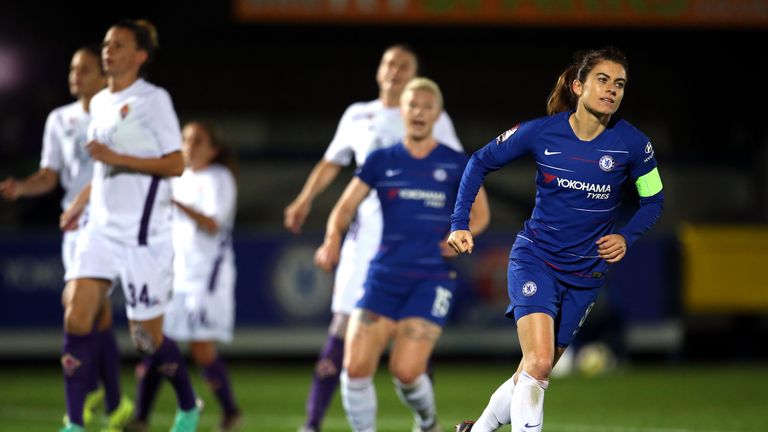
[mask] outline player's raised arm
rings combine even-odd
[[[319,267],[326,271],[331,271],[338,262],[339,258],[342,238],[350,224],[359,205],[368,194],[371,188],[359,178],[355,177],[350,182],[339,200],[334,207],[329,217],[327,224],[325,238],[323,243],[318,249],[315,254],[315,264]]]
[[[322,158],[315,166],[309,175],[300,193],[284,210],[284,225],[286,229],[295,234],[300,234],[303,225],[311,210],[311,206],[315,197],[327,189],[340,172],[342,166]]]

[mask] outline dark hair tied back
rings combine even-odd
[[[589,74],[596,65],[603,61],[610,61],[621,65],[625,70],[628,76],[629,70],[629,66],[626,58],[623,53],[614,47],[610,46],[599,50],[579,51],[574,57],[574,62],[565,69],[560,75],[547,101],[547,113],[551,115],[570,110],[575,109],[578,97],[572,90],[572,85],[573,81],[578,80],[584,82]]]

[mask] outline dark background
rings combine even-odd
[[[677,204],[669,205],[662,226],[671,229],[683,222],[765,222],[768,218],[767,130],[768,68],[765,52],[766,28],[717,27],[655,28],[573,27],[426,25],[422,26],[242,23],[234,20],[229,1],[194,2],[46,4],[34,2],[4,2],[0,9],[0,52],[12,53],[14,78],[0,88],[0,176],[30,174],[37,166],[45,117],[51,109],[70,101],[65,80],[71,53],[81,45],[100,41],[109,26],[121,18],[147,18],[158,27],[161,49],[149,72],[149,80],[170,90],[181,121],[202,117],[216,121],[236,148],[243,164],[239,226],[271,231],[281,230],[281,210],[297,192],[313,163],[320,158],[344,109],[352,102],[376,98],[375,69],[384,47],[401,41],[412,45],[421,56],[422,74],[437,80],[445,93],[446,107],[467,150],[471,153],[500,132],[522,120],[543,115],[546,98],[556,78],[577,50],[615,45],[624,51],[630,60],[630,81],[620,114],[652,138],[668,193]],[[14,205],[0,204],[0,219],[4,226],[50,226],[55,220],[59,198],[51,196]],[[518,224],[531,208],[532,181],[519,194],[491,186],[492,197],[510,225]],[[324,214],[309,220],[310,227],[322,229]],[[319,208],[329,207],[336,196],[331,192]],[[737,201],[712,195],[744,195]],[[4,69],[9,67],[8,55],[0,57]],[[518,209],[507,209],[509,201]]]

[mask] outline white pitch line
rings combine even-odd
[[[705,430],[699,429],[679,428],[657,427],[641,427],[623,426],[601,425],[556,424],[545,423],[544,429],[548,432],[738,432],[734,430],[723,430],[709,429]]]
[[[740,432],[736,430],[675,428],[665,427],[639,427],[615,425],[600,425],[549,423],[545,422],[544,431],[549,432]],[[6,405],[0,407],[0,419],[39,423],[55,424],[64,413],[63,406],[61,411],[48,409]],[[246,411],[246,422],[250,425],[258,424],[261,429],[280,429],[293,430],[305,421],[305,417],[301,415],[286,416],[260,415],[249,415]],[[383,432],[397,432],[411,428],[411,421],[406,414],[401,418],[381,418],[377,420],[377,426]],[[330,415],[324,421],[325,429],[332,430],[346,430],[347,426],[346,420],[343,416]],[[173,418],[173,414],[160,411],[153,415],[154,425],[170,424]],[[218,415],[213,416],[204,412],[201,418],[201,426],[209,426],[218,422]],[[444,428],[452,425],[441,421]],[[506,431],[508,427],[503,427],[498,431]]]

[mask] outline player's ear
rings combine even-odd
[[[577,80],[574,80],[571,84],[571,89],[574,94],[578,97],[580,97],[583,91],[583,87],[581,81]]]
[[[143,65],[144,64],[148,61],[149,57],[148,51],[141,49],[136,52],[136,56],[135,58],[139,65]]]

